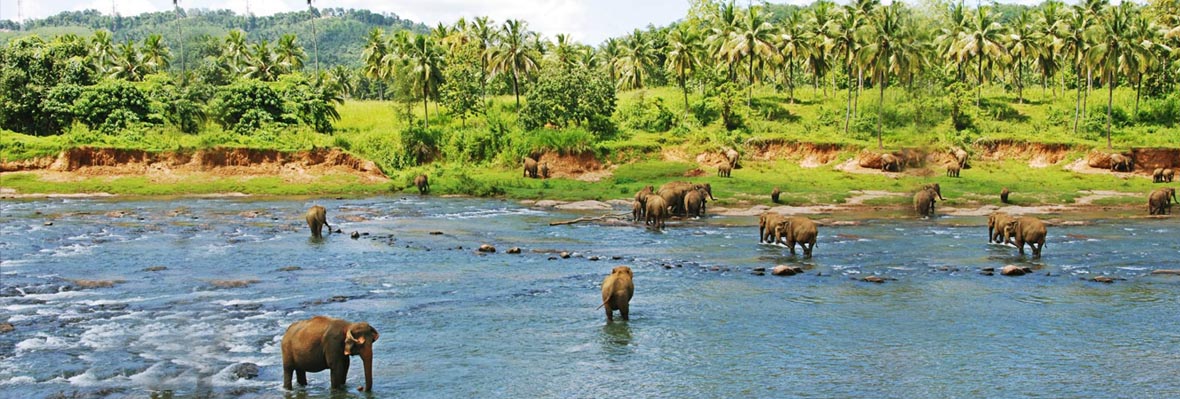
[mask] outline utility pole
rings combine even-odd
[[[23,31],[23,0],[18,0],[17,5],[17,17],[18,31]]]

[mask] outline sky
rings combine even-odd
[[[432,26],[440,22],[451,24],[461,17],[489,16],[495,20],[516,19],[527,21],[529,28],[551,38],[557,34],[566,33],[578,41],[589,44],[599,44],[607,38],[620,36],[650,24],[662,26],[681,18],[687,13],[689,0],[347,0],[315,0],[315,6],[323,8],[367,9],[376,12],[391,12],[410,20]],[[26,19],[43,18],[64,11],[95,9],[105,14],[112,13],[112,8],[121,15],[135,15],[140,13],[172,9],[172,0],[0,0],[0,19],[17,20],[17,4],[21,2],[21,14]],[[280,12],[300,10],[306,8],[306,0],[179,0],[183,8],[228,9],[244,15],[248,9],[256,15],[268,15]],[[815,0],[786,0],[771,3],[809,4]],[[1005,0],[1006,3],[1036,4],[1042,0]]]

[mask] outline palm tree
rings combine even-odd
[[[607,69],[608,74],[612,82],[617,82],[618,77],[616,67],[618,59],[621,57],[621,45],[619,40],[615,38],[608,38],[603,44],[600,50],[602,62]]]
[[[351,97],[354,88],[353,84],[354,70],[351,69],[343,65],[337,65],[327,71],[332,83],[338,87],[341,94],[345,97]]]
[[[811,42],[802,19],[802,14],[798,12],[792,12],[786,16],[781,29],[781,33],[778,38],[777,45],[778,54],[787,70],[786,80],[791,104],[794,104],[795,67],[799,59],[806,59],[815,44]]]
[[[1014,79],[1017,90],[1019,103],[1023,103],[1023,72],[1026,60],[1038,58],[1041,47],[1037,44],[1041,43],[1033,26],[1031,15],[1026,11],[1022,11],[1011,24],[1011,32],[1008,36],[1007,45],[1007,50],[1012,59]]]
[[[856,54],[860,50],[862,31],[865,27],[865,20],[853,7],[845,7],[842,13],[833,22],[833,29],[836,34],[833,38],[834,50],[843,61],[846,74],[849,80],[846,114],[844,129],[846,133],[849,128],[849,123],[854,111],[853,100],[854,96],[853,92],[857,87],[853,70],[856,60]]]
[[[1113,91],[1118,82],[1119,74],[1131,75],[1139,70],[1140,61],[1148,56],[1146,50],[1136,42],[1132,24],[1132,13],[1137,13],[1132,3],[1124,2],[1121,6],[1113,7],[1113,12],[1103,18],[1097,27],[1095,44],[1086,51],[1087,64],[1096,67],[1101,74],[1100,78],[1108,89],[1107,118],[1106,128],[1108,149],[1112,148],[1111,137],[1111,131]]]
[[[307,4],[309,8],[309,12],[312,30],[314,59],[317,79],[320,75],[320,71],[318,59],[318,35],[316,31],[316,26],[315,21],[317,12],[313,5],[313,0],[307,0]],[[303,64],[301,60],[300,65]]]
[[[728,51],[725,45],[731,38],[734,32],[738,30],[740,16],[738,12],[735,4],[732,0],[727,3],[722,3],[712,10],[711,21],[711,29],[706,44],[715,60],[725,63],[728,71],[727,79],[732,80],[736,79],[735,63],[731,62]]]
[[[949,4],[945,10],[939,34],[935,39],[939,54],[946,60],[956,66],[956,79],[960,81],[965,80],[964,64],[965,60],[960,59],[955,46],[966,34],[971,24],[970,17],[962,1]]]
[[[577,65],[580,61],[577,44],[572,40],[568,34],[557,34],[555,38],[555,42],[553,47],[553,51],[549,53],[551,59],[564,70],[568,71]]]
[[[389,52],[388,46],[382,30],[379,28],[373,28],[366,36],[366,43],[362,55],[362,69],[364,76],[378,82],[382,82],[386,76],[383,67],[383,60]],[[379,98],[384,101],[384,90],[379,88]]]
[[[117,55],[113,63],[113,67],[108,70],[109,77],[114,78],[119,78],[131,81],[140,81],[147,72],[143,55],[135,45],[134,41],[130,39],[118,46]]]
[[[808,34],[813,42],[806,59],[807,67],[813,78],[813,86],[818,90],[819,82],[824,80],[830,68],[829,62],[830,54],[835,44],[832,33],[833,26],[831,12],[833,5],[830,1],[820,0],[811,7],[811,15],[807,23]],[[827,93],[827,86],[825,82],[823,92]]]
[[[490,56],[490,65],[494,74],[510,73],[517,107],[519,109],[520,103],[519,80],[526,77],[538,69],[538,60],[540,56],[534,48],[527,46],[528,33],[525,21],[515,20],[506,20],[500,32],[499,46],[495,48]]]
[[[616,59],[616,67],[619,72],[617,86],[623,90],[643,88],[645,78],[649,70],[655,65],[657,57],[656,50],[647,35],[642,31],[636,29],[629,37],[624,40],[620,57]]]
[[[1170,49],[1162,43],[1157,34],[1161,30],[1149,19],[1142,13],[1131,13],[1131,30],[1129,34],[1137,45],[1145,50],[1141,55],[1141,59],[1137,60],[1138,67],[1129,77],[1132,83],[1136,84],[1136,98],[1133,115],[1138,116],[1139,103],[1143,81],[1147,71],[1154,69],[1158,64],[1158,55],[1162,52]]]
[[[1074,7],[1065,24],[1063,31],[1069,33],[1063,38],[1063,46],[1065,51],[1071,58],[1073,68],[1077,77],[1077,94],[1075,110],[1075,117],[1073,131],[1077,132],[1078,123],[1082,115],[1083,103],[1083,69],[1086,69],[1085,55],[1089,50],[1091,43],[1087,33],[1094,25],[1094,19],[1080,7]]]
[[[479,53],[481,65],[480,74],[481,96],[486,96],[486,85],[489,63],[490,50],[496,35],[492,22],[486,17],[477,17],[474,22],[470,27],[470,34],[475,41]]]
[[[990,65],[1003,60],[1008,52],[1002,43],[1004,30],[995,17],[990,14],[991,8],[986,6],[977,8],[977,15],[971,22],[970,28],[954,46],[959,60],[967,60],[974,58],[977,65],[977,96],[976,107],[981,106],[982,88],[985,76],[984,65],[985,61]]]
[[[246,41],[246,33],[238,28],[228,33],[222,47],[222,52],[221,57],[224,63],[236,74],[242,74],[250,56],[248,47]]]
[[[144,41],[141,51],[145,65],[150,73],[167,69],[170,64],[171,58],[171,54],[170,50],[164,42],[162,36],[158,34],[150,34]]]
[[[113,65],[117,56],[111,33],[101,29],[94,32],[91,42],[89,53],[96,70],[105,74]]]
[[[698,55],[700,51],[701,41],[699,36],[694,29],[686,24],[679,24],[667,35],[667,42],[666,69],[676,77],[678,84],[682,90],[686,117],[689,113],[687,81],[688,76],[695,71],[699,63]]]
[[[258,79],[264,81],[273,81],[277,79],[281,72],[278,57],[274,51],[270,48],[268,41],[264,40],[254,44],[246,67],[244,70],[244,77]]]
[[[1034,61],[1038,70],[1041,74],[1043,91],[1058,73],[1061,67],[1061,53],[1065,45],[1060,33],[1063,23],[1060,9],[1063,4],[1055,0],[1045,2],[1038,11],[1039,16],[1036,26],[1036,35],[1039,42],[1035,46],[1038,50]],[[1054,93],[1056,96],[1056,87],[1055,85]]]
[[[895,2],[891,6],[882,8],[872,16],[874,21],[871,25],[873,41],[865,45],[858,53],[858,62],[863,65],[867,65],[871,70],[874,82],[879,88],[877,135],[879,148],[883,148],[882,133],[883,116],[884,112],[883,106],[884,92],[890,73],[900,75],[903,69],[907,70],[912,68],[908,60],[895,57],[894,48],[902,43],[904,32],[900,15],[900,2]]]
[[[416,91],[420,92],[423,98],[424,116],[423,121],[424,127],[428,127],[428,101],[442,82],[443,56],[432,38],[425,35],[416,35],[412,40],[412,45],[405,54],[405,59],[410,68],[410,75]]]
[[[185,40],[183,34],[181,21],[181,15],[183,11],[178,4],[179,0],[173,0],[174,10],[176,18],[177,32],[178,30],[177,40],[180,46],[180,53],[182,60],[182,82],[187,82],[187,70],[186,59],[184,51],[184,42]]]
[[[292,72],[303,68],[306,55],[303,48],[297,44],[297,37],[293,34],[285,34],[280,37],[275,50],[278,62],[285,72]]]
[[[775,55],[777,49],[775,45],[777,29],[759,14],[759,7],[749,7],[747,15],[740,20],[737,30],[730,33],[730,38],[723,47],[728,55],[727,59],[732,63],[737,63],[745,59],[748,67],[747,73],[749,82],[747,102],[747,107],[751,106],[752,100],[752,91],[757,74],[754,68],[755,61],[764,62]]]

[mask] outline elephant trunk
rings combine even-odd
[[[365,378],[365,385],[363,391],[370,392],[372,391],[372,384],[373,380],[372,375],[372,350],[371,345],[366,345],[360,354],[363,363]]]

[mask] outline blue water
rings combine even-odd
[[[1084,219],[1084,225],[1052,226],[1042,259],[1019,257],[1013,248],[987,243],[984,217],[942,217],[932,221],[881,215],[818,215],[822,219],[855,220],[854,225],[823,226],[814,259],[787,256],[784,248],[757,244],[756,218],[711,216],[701,220],[671,222],[665,232],[602,224],[547,225],[589,214],[534,209],[503,200],[420,198],[416,196],[317,201],[329,209],[328,220],[345,232],[312,242],[301,216],[312,200],[231,198],[133,201],[94,199],[7,200],[0,203],[0,321],[12,322],[16,331],[0,334],[0,391],[4,397],[141,397],[152,396],[283,397],[279,341],[289,323],[320,314],[371,323],[382,334],[375,346],[374,397],[445,398],[468,397],[769,397],[877,397],[900,398],[997,397],[1180,397],[1180,277],[1151,275],[1151,269],[1180,268],[1180,218],[1118,220],[1064,215],[1060,219]],[[607,324],[599,305],[601,279],[620,263],[633,267],[636,287],[630,322]],[[750,269],[778,264],[802,265],[807,272],[793,277],[757,276]],[[1021,277],[985,276],[978,270],[1010,264],[1032,266],[1035,273]],[[329,397],[327,372],[312,374],[300,397]],[[109,288],[80,288],[74,280],[123,280]],[[213,280],[258,280],[247,287],[218,288]],[[258,365],[258,376],[245,378],[232,372],[243,364]],[[363,385],[360,362],[354,360],[348,386]],[[484,242],[498,247],[499,253],[481,256],[473,250]],[[881,285],[856,280],[868,274],[895,279]],[[1123,279],[1109,285],[1086,281],[1097,274]],[[562,250],[575,253],[570,259],[549,259]],[[503,253],[513,245],[525,249],[519,256]],[[350,240],[353,231],[369,234]]]

